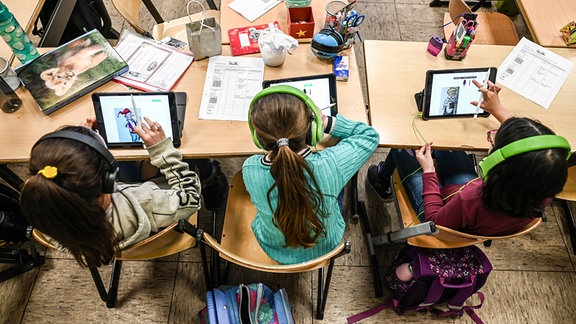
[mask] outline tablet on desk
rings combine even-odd
[[[186,92],[119,92],[115,93],[93,93],[92,98],[99,131],[108,146],[112,148],[116,147],[143,147],[142,139],[133,131],[138,119],[142,120],[146,117],[161,124],[167,137],[171,137],[175,147],[180,147],[185,114]]]
[[[336,86],[336,79],[334,73],[324,74],[298,77],[269,80],[263,80],[263,88],[278,85],[290,85],[303,91],[316,105],[325,115],[335,116],[338,112]]]
[[[447,70],[429,70],[426,74],[426,81],[421,100],[422,106],[422,118],[426,120],[431,119],[465,117],[472,117],[476,115],[479,117],[489,117],[489,113],[469,103],[472,101],[479,101],[482,95],[477,86],[471,81],[475,80],[482,84],[487,80],[495,82],[497,71],[497,67],[487,67],[485,68],[453,69]]]

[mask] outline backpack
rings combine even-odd
[[[98,29],[106,39],[119,39],[119,33],[112,28],[111,20],[104,3],[103,0],[77,0],[58,45],[61,45],[84,34],[93,29]],[[46,0],[34,25],[32,33],[41,37],[43,36],[57,4],[60,0]],[[41,22],[42,28],[38,28],[38,21]]]
[[[21,213],[19,205],[19,192],[3,184],[0,184],[0,247],[7,248],[18,247],[24,242],[28,240],[27,231],[29,225]]]
[[[236,286],[221,286],[206,293],[207,306],[198,313],[198,323],[203,324],[257,324],[294,324],[289,301],[285,289],[282,288],[275,292],[263,283],[245,285],[243,284]]]
[[[409,311],[430,312],[439,316],[462,316],[465,312],[477,323],[483,323],[473,310],[482,307],[484,296],[479,290],[485,283],[492,269],[492,265],[484,253],[476,246],[448,249],[429,249],[410,246],[405,246],[399,253],[392,265],[391,270],[386,273],[384,278],[386,286],[392,291],[391,303],[378,306],[372,309],[348,318],[348,323],[353,323],[376,313],[391,306],[399,316]],[[406,275],[406,265],[411,265],[413,279],[406,281],[401,281],[397,274]],[[465,301],[476,293],[479,297],[480,301],[479,305],[471,306],[464,306]],[[448,310],[440,310],[437,305],[447,303]]]

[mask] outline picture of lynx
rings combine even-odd
[[[41,79],[44,80],[46,87],[54,91],[57,96],[62,96],[67,92],[78,78],[79,75],[96,66],[106,59],[108,56],[103,46],[96,44],[92,44],[89,38],[84,40],[79,40],[77,44],[71,44],[71,49],[59,58],[57,67],[48,69],[44,71],[40,74]]]

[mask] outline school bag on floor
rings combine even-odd
[[[385,274],[385,283],[392,293],[391,303],[384,304],[348,318],[348,323],[354,323],[372,315],[384,309],[392,307],[400,316],[409,311],[429,312],[441,316],[462,316],[465,312],[477,323],[483,323],[473,310],[481,307],[485,296],[479,290],[485,283],[492,269],[492,265],[484,253],[476,246],[448,249],[428,249],[411,246],[406,246],[401,250],[393,263],[390,271]],[[411,264],[413,279],[406,282],[399,279],[395,270],[404,263]],[[465,301],[477,293],[481,303],[474,306],[464,306]],[[442,310],[437,306],[441,304]],[[444,310],[447,304],[448,310]]]
[[[294,322],[287,294],[284,288],[274,291],[262,283],[257,283],[247,285],[241,284],[237,286],[221,286],[207,292],[206,296],[207,306],[198,313],[198,323],[203,324],[207,323],[214,324],[293,324]]]

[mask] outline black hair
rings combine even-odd
[[[546,199],[551,198],[561,191],[567,179],[567,150],[559,148],[546,149],[526,152],[510,157],[490,170],[483,189],[483,203],[490,210],[504,212],[512,216],[521,218],[538,216],[543,210]],[[538,135],[555,134],[552,130],[538,121],[527,118],[512,117],[503,122],[495,137],[493,152],[511,143],[524,138]]]

